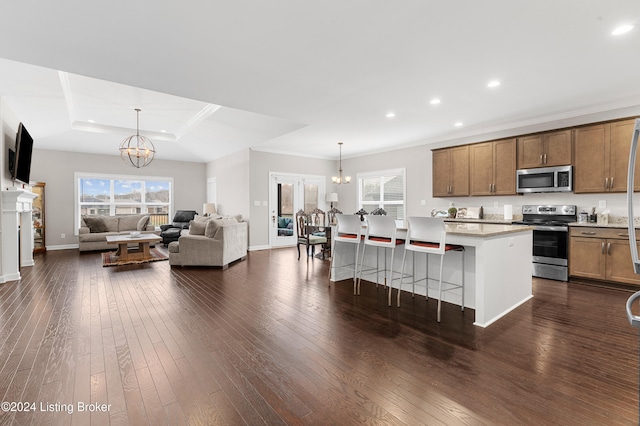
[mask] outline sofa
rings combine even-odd
[[[139,231],[143,233],[156,233],[155,226],[149,224],[149,214],[137,214],[135,215],[109,216],[103,215],[83,215],[81,219],[81,224],[78,237],[80,251],[107,250],[117,248],[112,244],[108,244],[106,240],[107,235],[129,234],[133,231]],[[151,247],[155,246],[155,243],[150,243]]]
[[[248,237],[248,224],[240,218],[230,217],[225,218],[219,217],[204,218],[197,218],[191,222],[188,230],[183,230],[178,240],[170,243],[168,247],[169,253],[169,262],[171,266],[213,266],[225,269],[234,261],[245,259],[247,255]]]

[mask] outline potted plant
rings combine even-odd
[[[449,219],[450,218],[455,218],[457,213],[457,208],[453,207],[450,207],[448,210]]]

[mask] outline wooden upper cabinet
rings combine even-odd
[[[469,146],[454,147],[432,151],[432,161],[433,197],[460,196],[469,196]]]
[[[470,145],[470,195],[516,195],[516,139],[503,140]]]
[[[623,120],[618,122],[606,123],[574,129],[575,151],[574,184],[574,192],[581,193],[625,192],[628,167],[628,162],[631,140],[636,120]],[[640,191],[640,159],[636,162],[635,181],[635,190]]]
[[[635,120],[625,120],[616,122],[610,123],[610,170],[609,191],[616,192],[626,192],[627,188],[628,165],[631,143],[635,126]],[[634,187],[635,191],[640,191],[640,150],[636,153],[637,160],[634,175]]]
[[[572,135],[571,130],[563,130],[561,131],[537,134],[521,137],[517,139],[517,145],[518,155],[517,168],[520,169],[566,165],[571,165],[573,160],[572,151]]]
[[[451,151],[448,149],[440,149],[432,152],[432,184],[433,188],[432,191],[434,197],[444,197],[449,195],[451,183]]]
[[[574,130],[575,151],[574,184],[574,193],[605,192],[605,176],[608,176],[610,126],[609,124],[599,124],[592,126],[582,127]]]

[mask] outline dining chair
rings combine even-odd
[[[312,220],[319,220],[320,216],[325,217],[323,212],[321,216],[318,212],[315,216],[307,214],[303,210],[299,210],[296,214],[298,261],[301,254],[300,250],[300,246],[305,244],[305,249],[307,256],[307,264],[309,259],[309,248],[312,247],[312,254],[316,252],[314,249],[316,245],[322,245],[326,244],[327,240],[326,236],[322,235],[314,235],[314,232],[318,232],[318,225],[313,225]]]

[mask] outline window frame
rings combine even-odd
[[[150,206],[168,206],[168,214],[169,220],[173,217],[174,183],[173,177],[155,176],[126,175],[103,173],[96,173],[74,172],[74,223],[76,224],[74,232],[77,237],[80,226],[81,218],[81,207],[88,205],[100,205],[108,207],[110,216],[115,215],[116,207],[121,206],[132,206],[139,207],[143,211]],[[97,179],[109,181],[109,202],[82,202],[80,199],[80,189],[79,184],[80,179]],[[128,202],[115,199],[115,189],[116,181],[126,181],[126,180],[142,182],[141,202]],[[170,185],[168,203],[154,202],[146,202],[146,182],[168,182]]]
[[[404,217],[395,217],[396,220],[404,220],[406,217],[407,211],[406,213],[407,206],[406,199],[407,195],[406,188],[406,168],[399,168],[395,169],[391,169],[376,171],[357,173],[357,180],[358,184],[357,193],[358,210],[362,208],[369,212],[371,211],[364,206],[374,206],[374,208],[382,208],[386,205],[399,205],[403,206],[404,213]],[[384,183],[383,178],[388,176],[398,175],[402,176],[402,200],[384,200]],[[380,182],[380,201],[363,201],[363,179],[379,178]]]

